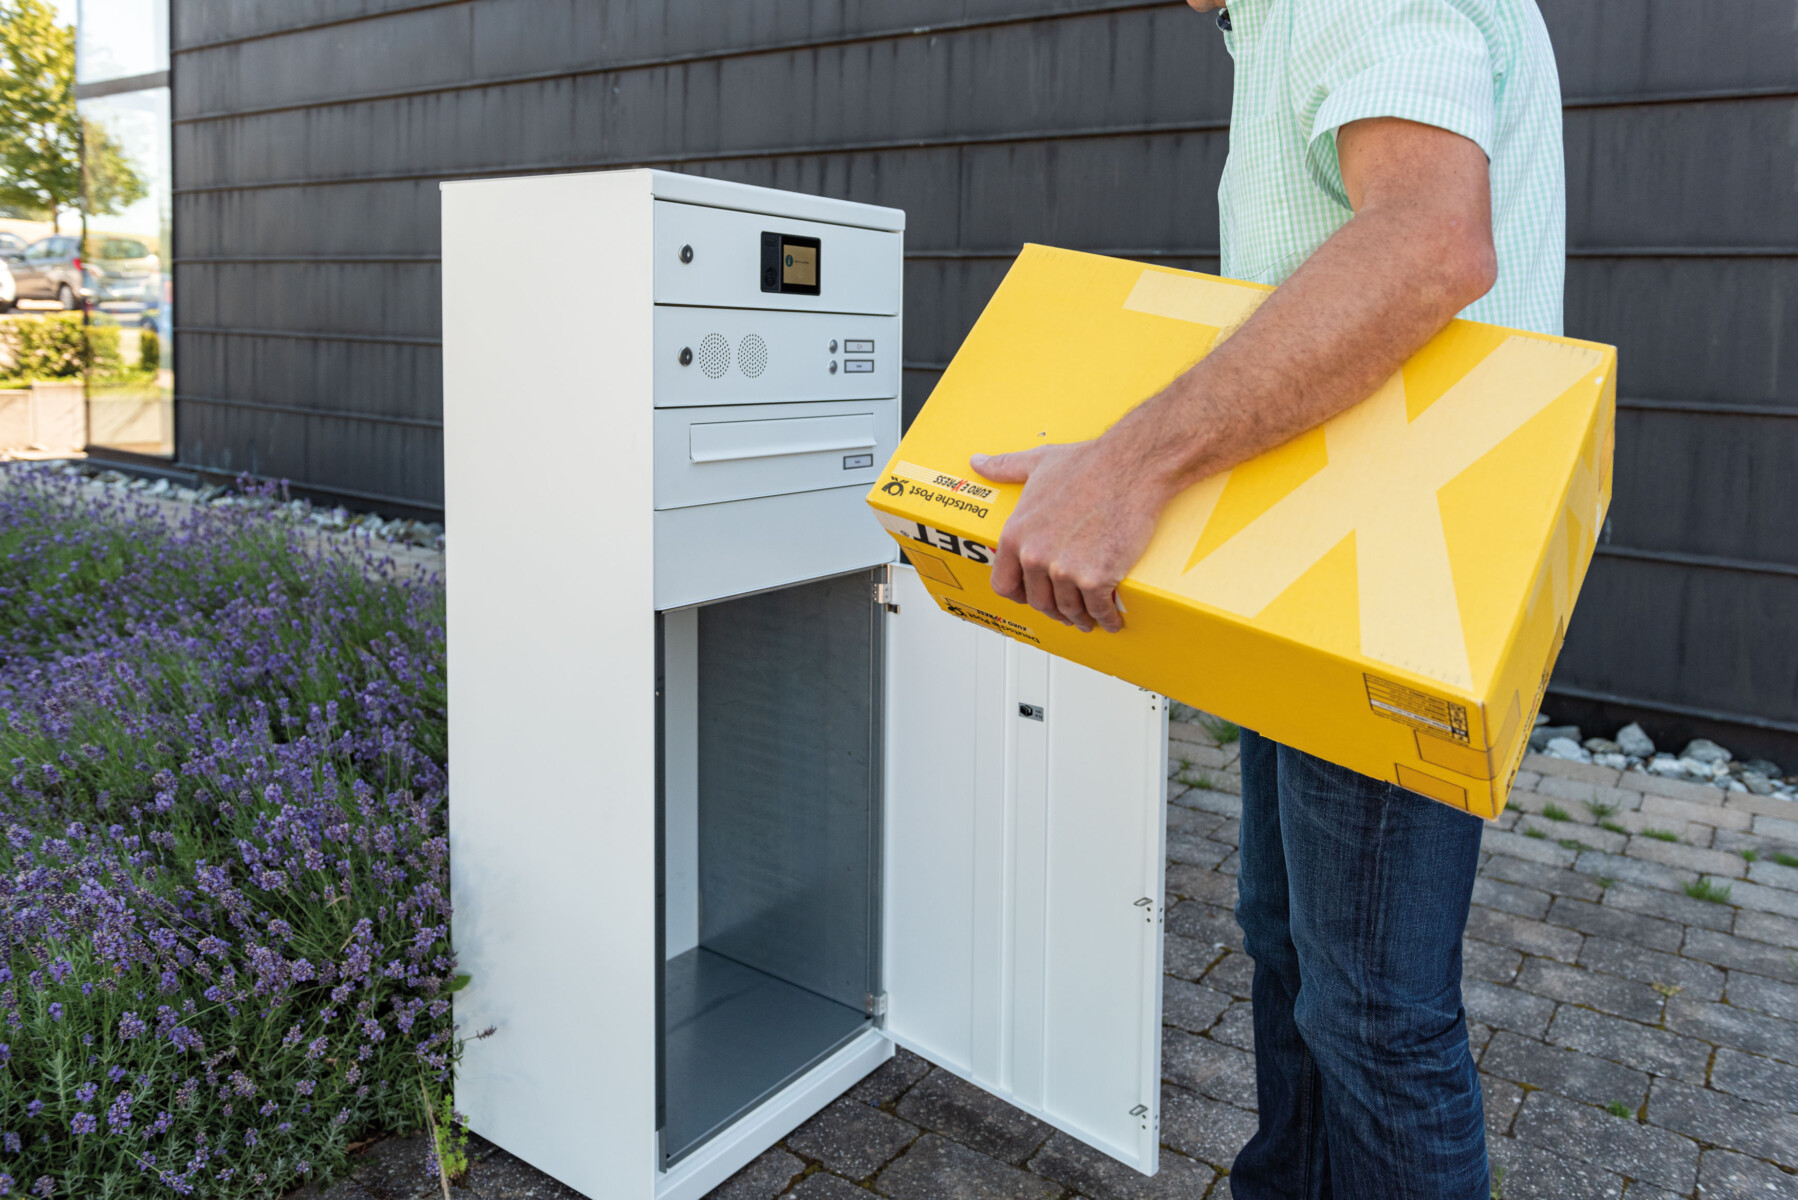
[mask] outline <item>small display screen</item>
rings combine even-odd
[[[783,245],[783,285],[817,286],[817,247],[789,242]]]
[[[821,240],[817,238],[773,232],[763,232],[761,236],[761,290],[765,292],[792,293],[807,295],[821,295]]]

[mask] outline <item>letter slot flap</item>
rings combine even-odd
[[[877,444],[874,414],[858,414],[697,423],[689,426],[689,458],[694,464],[854,450],[872,450]]]
[[[877,466],[889,459],[898,440],[899,402],[897,398],[778,404],[745,404],[700,408],[664,408],[656,410],[655,508],[666,509],[828,489],[844,489],[844,496],[858,496],[877,480]]]

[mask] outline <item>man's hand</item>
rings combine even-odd
[[[979,475],[999,483],[1025,483],[1021,499],[1003,529],[991,579],[996,592],[1089,633],[1096,625],[1113,633],[1123,628],[1114,590],[1145,549],[1168,496],[1121,472],[1117,463],[1110,461],[1101,440],[972,457],[971,466]]]
[[[1236,334],[1093,441],[972,458],[974,471],[997,482],[1026,482],[1023,496],[1000,536],[992,583],[998,593],[1084,630],[1122,628],[1113,591],[1147,546],[1162,508],[1181,490],[1300,434],[1364,399],[1463,309],[1491,288],[1498,268],[1492,242],[1486,158],[1476,143],[1441,129],[1390,117],[1349,122],[1336,135],[1337,160],[1354,214],[1253,315]]]

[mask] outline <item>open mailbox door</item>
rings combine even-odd
[[[1158,1169],[1166,700],[942,613],[910,567],[894,567],[894,599],[899,607],[887,623],[883,924],[886,1033],[893,1041],[1146,1174]]]

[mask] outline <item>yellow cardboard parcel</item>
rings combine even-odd
[[[867,498],[945,611],[1246,726],[1311,754],[1491,819],[1502,810],[1604,518],[1611,487],[1616,352],[1609,346],[1455,320],[1368,399],[1318,428],[1180,494],[1164,512],[1147,552],[1118,588],[1127,626],[1120,634],[1081,633],[991,591],[992,551],[1022,489],[974,476],[969,455],[1093,438],[1196,361],[1246,320],[1271,289],[1194,273],[1033,245],[1025,246]]]

